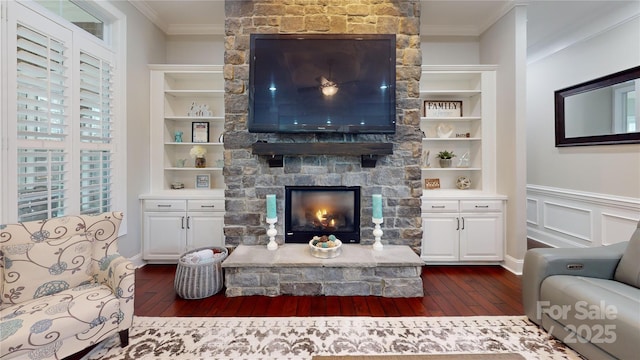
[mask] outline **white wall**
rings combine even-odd
[[[119,252],[126,257],[133,257],[141,254],[141,247],[142,239],[139,195],[149,191],[149,108],[149,72],[147,64],[154,63],[161,63],[165,61],[165,35],[145,17],[126,1],[112,1],[112,4],[125,14],[127,18],[127,80],[126,84],[127,92],[127,195],[127,211],[125,215],[127,224],[127,234],[119,239]]]
[[[479,57],[479,41],[477,37],[449,36],[422,36],[421,41],[422,61],[423,65],[459,65],[480,64]]]
[[[166,50],[166,64],[187,64],[210,65],[222,65],[224,62],[224,35],[176,35],[167,37]]]
[[[505,266],[514,271],[519,273],[526,248],[526,180],[525,113],[526,49],[526,6],[515,6],[482,35],[480,41],[480,63],[498,65],[497,78],[497,140],[496,144],[497,154],[497,192],[508,196],[506,223],[506,241]]]
[[[554,117],[554,91],[560,89],[622,70],[640,65],[640,19],[636,18],[606,32],[568,47],[547,57],[528,65],[527,80],[527,184],[635,198],[640,198],[640,144],[596,146],[586,146],[562,148],[555,148]]]

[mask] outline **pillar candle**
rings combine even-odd
[[[372,217],[376,219],[378,219],[383,218],[382,213],[382,199],[381,194],[373,194],[372,197]]]
[[[267,207],[267,217],[268,219],[272,219],[277,218],[276,205],[276,199],[275,194],[268,194],[270,195],[266,195]]]

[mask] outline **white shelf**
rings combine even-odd
[[[476,116],[464,116],[462,117],[421,117],[421,121],[434,122],[459,122],[476,121],[480,121],[482,117]]]
[[[481,139],[482,138],[473,137],[465,138],[467,137],[461,138],[438,138],[429,137],[421,139],[424,141],[480,141]]]
[[[463,98],[468,98],[480,95],[482,92],[478,90],[449,90],[444,89],[440,90],[421,90],[420,92],[421,96],[426,100],[433,99],[442,99],[446,97]]]
[[[482,169],[477,167],[457,168],[459,167],[444,168],[424,167],[420,169],[423,171],[448,171],[446,172],[453,171],[481,171]]]
[[[224,143],[218,142],[197,143],[191,142],[166,142],[163,144],[167,145],[171,145],[182,146],[187,145],[192,146],[196,145],[207,146],[219,146],[224,145]]]
[[[192,97],[196,98],[209,97],[220,97],[224,95],[224,90],[165,90],[164,93],[171,96],[178,97]]]
[[[221,171],[224,169],[220,167],[207,167],[203,168],[187,167],[166,167],[165,170],[178,171]]]
[[[199,117],[187,116],[165,116],[165,120],[180,121],[223,121],[225,120],[224,116]]]

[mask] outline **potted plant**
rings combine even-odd
[[[456,156],[453,152],[454,151],[450,151],[444,150],[445,151],[441,151],[435,156],[439,159],[440,167],[443,168],[447,168],[451,167],[452,163],[452,158]]]

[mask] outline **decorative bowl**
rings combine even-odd
[[[342,251],[342,242],[338,239],[334,240],[336,246],[332,248],[324,248],[314,245],[314,241],[318,241],[315,238],[309,241],[310,252],[312,256],[325,259],[334,258],[340,255]]]

